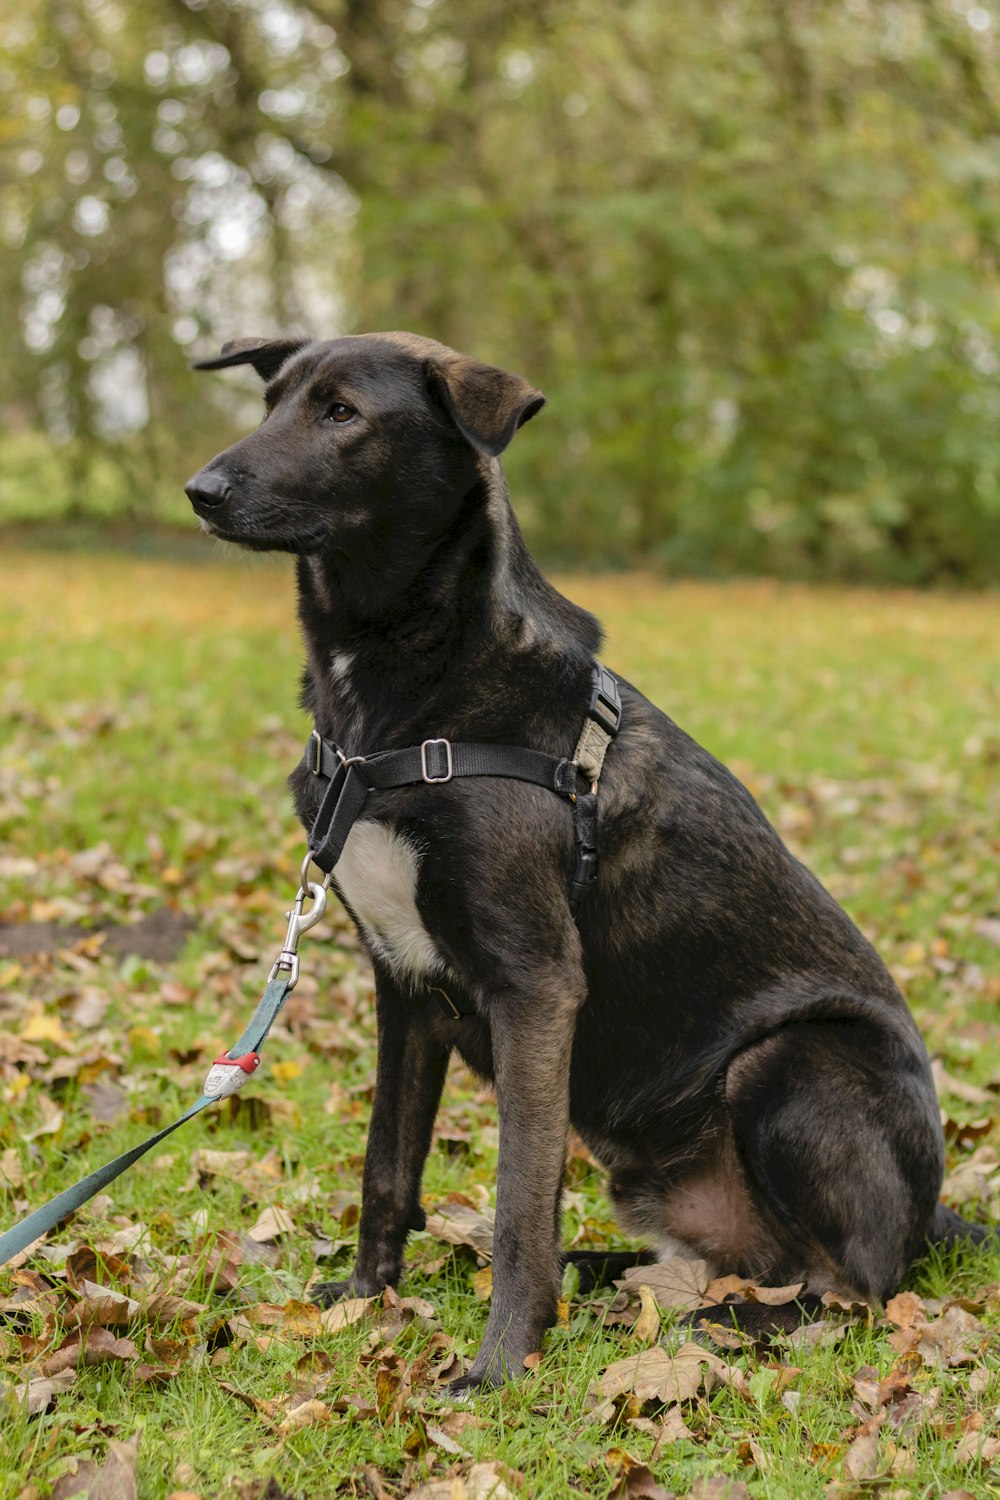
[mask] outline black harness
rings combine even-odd
[[[303,763],[313,775],[329,781],[309,837],[309,859],[328,875],[333,871],[370,792],[418,784],[443,785],[458,777],[481,776],[517,779],[544,787],[567,800],[572,806],[576,865],[567,890],[571,912],[576,920],[597,873],[597,787],[607,749],[620,730],[622,710],[617,680],[605,667],[594,664],[591,697],[573,758],[560,758],[520,747],[452,742],[444,738],[427,739],[417,746],[350,757],[335,743],[314,729],[306,745]],[[448,1015],[473,1013],[473,1006],[464,1007],[444,995]]]

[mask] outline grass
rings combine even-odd
[[[1000,1257],[970,1250],[915,1267],[908,1284],[931,1307],[961,1295],[976,1326],[951,1363],[899,1352],[900,1331],[878,1317],[848,1321],[839,1341],[786,1349],[776,1361],[799,1371],[777,1381],[751,1352],[726,1354],[751,1383],[703,1391],[683,1408],[689,1437],[656,1446],[663,1408],[622,1399],[610,1410],[587,1394],[609,1364],[644,1347],[627,1325],[606,1322],[609,1295],[569,1296],[540,1363],[520,1384],[455,1413],[432,1379],[433,1368],[474,1350],[488,1311],[474,1255],[417,1235],[402,1293],[430,1304],[383,1310],[333,1333],[296,1308],[319,1261],[325,1277],[349,1266],[373,1067],[371,978],[344,918],[335,915],[303,941],[303,977],[269,1045],[265,1066],[235,1107],[206,1112],[125,1177],[14,1275],[0,1270],[0,1500],[70,1496],[119,1443],[139,1435],[139,1494],[147,1496],[391,1494],[484,1462],[503,1463],[530,1496],[639,1494],[643,1463],[677,1495],[724,1473],[759,1500],[853,1492],[865,1422],[878,1432],[877,1490],[894,1495],[999,1494],[998,1471],[968,1455],[1000,1406],[994,1337]],[[0,618],[7,660],[0,753],[0,921],[74,923],[85,932],[50,956],[0,958],[0,1225],[10,1221],[177,1114],[197,1093],[208,1061],[239,1034],[280,942],[303,845],[283,785],[309,728],[294,702],[299,659],[290,571],[278,562],[225,557],[204,565],[8,551]],[[844,902],[893,967],[944,1070],[951,1164],[982,1162],[966,1212],[997,1213],[1000,1063],[996,929],[1000,806],[1000,600],[767,585],[669,585],[632,575],[563,580],[608,626],[607,658],[743,776],[788,841]],[[473,1078],[453,1071],[424,1182],[428,1203],[459,1197],[474,1211],[493,1200],[496,1139],[494,1107]],[[179,956],[168,964],[111,954],[93,932],[166,906],[197,924]],[[581,1151],[569,1161],[566,1232],[584,1245],[618,1240],[599,1173]],[[897,1404],[866,1408],[855,1384],[867,1366],[884,1376],[906,1358],[913,1419]],[[57,1364],[61,1345],[71,1383],[28,1416],[19,1382]],[[116,1322],[86,1284],[108,1285],[142,1304]],[[282,1207],[291,1223],[278,1240],[248,1238],[266,1208]],[[64,1350],[75,1320],[85,1322],[77,1358]],[[290,1423],[293,1389],[314,1404]],[[165,1289],[198,1305],[150,1304]],[[131,1344],[103,1349],[95,1328]]]

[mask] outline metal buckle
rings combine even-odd
[[[421,776],[426,784],[436,784],[445,783],[451,780],[453,776],[453,766],[452,747],[450,741],[444,738],[424,740],[420,746]],[[445,775],[431,775],[428,766],[427,751],[429,746],[444,746],[445,760]]]
[[[313,763],[311,767],[312,773],[317,776],[322,775],[322,760],[323,742],[322,737],[316,729],[311,732],[309,744],[313,747]]]

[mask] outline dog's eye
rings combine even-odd
[[[344,402],[336,402],[331,405],[326,414],[329,419],[340,424],[350,422],[357,414],[356,410]]]

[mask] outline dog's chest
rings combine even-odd
[[[443,971],[445,965],[420,916],[416,900],[419,854],[412,842],[384,824],[362,819],[353,826],[333,874],[344,898],[359,921],[372,948],[388,963],[398,978],[415,981]]]

